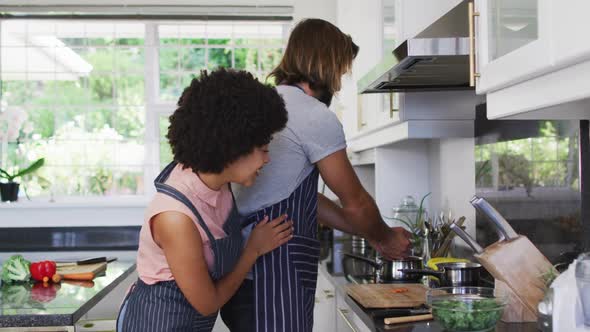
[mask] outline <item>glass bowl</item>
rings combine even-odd
[[[475,332],[488,331],[494,328],[501,317],[504,309],[507,303],[507,297],[503,295],[494,294],[494,288],[474,287],[445,287],[430,289],[427,293],[427,303],[431,308],[434,319],[439,322],[442,327],[449,331]]]

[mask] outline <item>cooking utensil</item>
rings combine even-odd
[[[438,249],[434,252],[433,251],[432,257],[445,257],[448,253],[451,244],[456,234],[455,232],[451,231],[450,226],[449,224],[448,228],[449,227],[448,231],[445,236],[441,241],[442,241],[442,243]],[[458,221],[453,221],[450,225],[456,224],[457,226],[462,227],[464,223],[465,219],[464,215],[460,217]]]
[[[402,323],[406,323],[422,321],[430,320],[434,319],[432,314],[426,314],[424,315],[419,315],[403,317],[395,317],[385,318],[384,320],[384,324],[388,325]]]
[[[478,286],[481,268],[482,266],[477,263],[472,263],[457,262],[453,263],[442,263],[438,264],[439,269],[438,271],[429,269],[407,269],[402,271],[410,274],[414,273],[422,275],[431,275],[439,278],[441,287],[472,286]]]
[[[425,306],[414,308],[404,308],[382,309],[374,309],[368,312],[370,316],[376,319],[378,318],[397,317],[428,314],[431,312],[429,308]]]
[[[483,198],[477,197],[479,196],[474,196],[470,201],[471,205],[475,207],[479,211],[486,216],[488,220],[492,222],[495,226],[495,229],[500,237],[500,241],[507,240],[507,241],[515,239],[519,236],[518,235],[502,215],[491,205]]]
[[[473,249],[475,253],[480,254],[484,251],[482,247],[468,234],[461,228],[459,226],[455,224],[451,224],[450,227],[453,232],[462,239]]]
[[[115,261],[118,258],[114,257],[94,257],[92,258],[78,259],[60,260],[56,260],[56,266],[58,267],[65,266],[86,265],[107,262],[107,263]]]
[[[403,259],[389,260],[383,259],[375,260],[362,256],[349,253],[343,253],[345,257],[347,257],[367,263],[374,267],[376,272],[383,281],[417,281],[422,277],[418,275],[411,275],[411,276],[399,271],[401,269],[422,269],[423,265],[422,258],[413,256],[409,256]]]

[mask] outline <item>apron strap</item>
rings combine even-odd
[[[177,162],[176,161],[172,161],[172,162],[168,164],[156,178],[154,181],[154,184],[160,183],[164,183],[167,179],[174,168],[177,164]]]
[[[230,192],[232,196],[233,205],[237,208],[237,206],[235,196],[233,192],[233,190],[231,184],[232,183],[228,183],[228,187]]]
[[[201,215],[189,199],[182,193],[173,187],[164,183],[165,180],[167,179],[177,163],[176,162],[172,162],[160,173],[154,182],[157,192],[165,194],[179,201],[189,208],[197,218],[199,224],[203,229],[207,235],[207,236],[215,253],[215,239],[203,219]]]

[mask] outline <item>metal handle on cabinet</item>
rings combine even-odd
[[[345,315],[349,313],[349,310],[340,308],[339,308],[337,309],[340,315],[351,330],[351,331],[355,332],[359,332],[357,330]]]
[[[479,73],[475,73],[475,17],[479,16],[479,12],[476,12],[475,10],[473,1],[468,1],[468,11],[469,33],[469,75],[470,87],[475,87],[475,78],[479,77]]]
[[[390,113],[389,111],[390,118],[393,118],[394,109],[394,105],[393,100],[394,100],[393,96],[393,92],[390,92],[389,96],[390,102]]]
[[[327,299],[335,297],[334,296],[334,295],[332,291],[330,290],[323,290],[325,294],[325,296]]]

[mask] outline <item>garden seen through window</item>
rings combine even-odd
[[[165,138],[169,115],[174,111],[176,102],[185,86],[204,69],[214,69],[220,66],[250,71],[262,81],[280,60],[285,42],[283,36],[290,22],[236,21],[181,22],[116,22],[80,20],[0,20],[0,39],[1,59],[0,168],[16,171],[40,157],[45,157],[45,166],[19,180],[29,197],[145,195],[151,183],[151,175],[171,160],[171,153]]]

